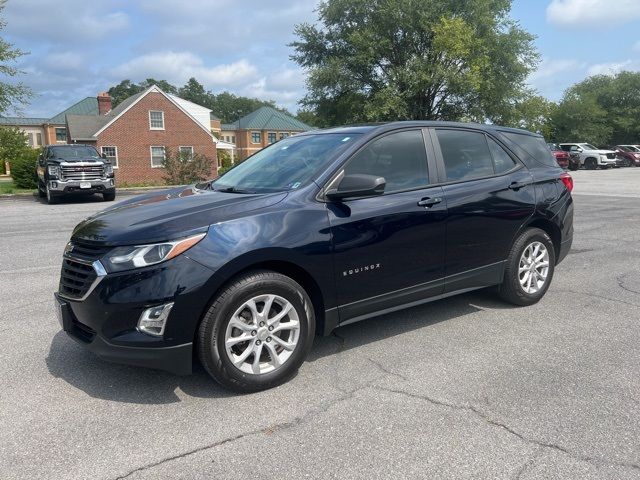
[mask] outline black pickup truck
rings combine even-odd
[[[41,197],[46,197],[49,204],[56,203],[63,195],[101,193],[105,201],[114,201],[116,194],[114,173],[112,164],[92,146],[86,145],[54,145],[46,146],[39,157],[37,166],[38,192]]]

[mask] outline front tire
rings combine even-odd
[[[311,301],[302,287],[292,279],[275,271],[252,271],[239,277],[221,291],[206,313],[199,327],[197,343],[199,359],[209,374],[224,387],[244,393],[259,391],[277,386],[294,376],[310,350],[315,332],[315,318]]]
[[[556,260],[555,252],[552,240],[546,232],[537,228],[530,228],[521,234],[516,240],[511,248],[505,269],[503,282],[499,288],[500,297],[507,302],[520,306],[527,306],[537,303],[545,294],[548,289],[553,277]]]
[[[52,192],[48,186],[46,186],[46,193],[47,203],[50,205],[57,204],[59,200],[59,198],[54,194]]]
[[[111,192],[107,192],[103,193],[103,200],[106,201],[114,201],[116,197],[116,193],[115,190]]]
[[[593,158],[589,158],[585,160],[585,168],[588,170],[596,170],[597,168],[597,160]]]

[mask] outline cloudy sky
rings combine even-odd
[[[53,9],[50,0],[8,0],[4,13],[7,24],[3,36],[31,54],[20,60],[20,66],[26,73],[24,80],[38,95],[24,111],[25,115],[49,117],[85,96],[94,95],[125,78],[137,81],[150,77],[167,80],[179,86],[193,76],[214,92],[228,90],[237,94],[273,100],[295,112],[298,100],[304,95],[304,74],[289,59],[293,28],[296,23],[315,21],[314,0],[58,0]],[[622,69],[640,70],[640,0],[514,0],[512,16],[537,37],[536,44],[542,56],[541,67],[530,77],[530,84],[551,99],[558,99],[565,88],[591,74],[616,72]]]

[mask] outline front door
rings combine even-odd
[[[341,322],[379,312],[442,293],[444,270],[444,245],[446,214],[446,204],[441,187],[430,187],[430,170],[435,170],[435,160],[427,161],[427,151],[432,152],[430,138],[426,140],[421,128],[390,133],[374,139],[347,161],[343,170],[345,174],[367,174],[385,177],[386,183],[385,194],[378,196],[347,200],[327,204],[333,240],[335,272]]]

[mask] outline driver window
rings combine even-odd
[[[428,178],[427,161],[424,141],[421,130],[412,130],[390,134],[372,141],[349,160],[344,169],[344,174],[366,174],[384,177],[386,181],[385,193],[423,187],[428,185]]]
[[[492,158],[484,133],[456,130],[437,129],[436,131],[445,167],[447,181],[463,181],[495,175]]]

